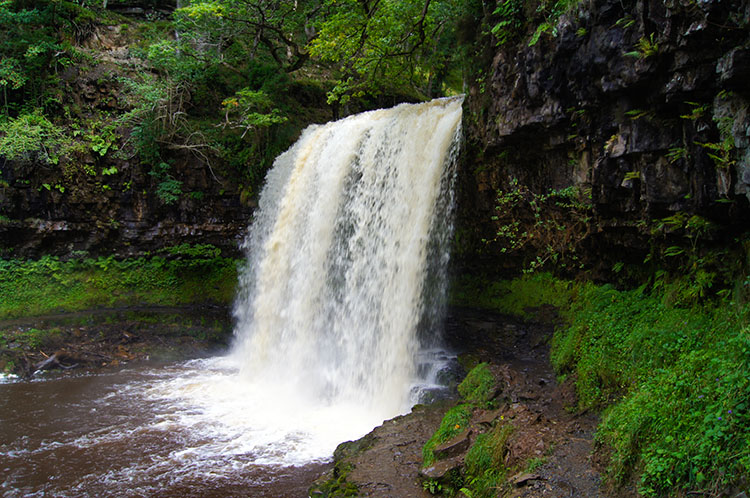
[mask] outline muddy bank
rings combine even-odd
[[[446,339],[450,347],[459,352],[462,365],[467,369],[481,362],[488,362],[496,383],[492,401],[488,406],[474,407],[469,425],[456,436],[436,448],[437,462],[423,468],[422,446],[439,427],[444,413],[461,401],[457,398],[426,406],[417,406],[410,414],[388,421],[360,440],[340,445],[334,457],[334,468],[313,485],[310,496],[426,497],[458,491],[458,497],[466,476],[465,461],[467,452],[479,435],[506,426],[508,435],[502,449],[503,483],[493,496],[516,497],[603,497],[599,473],[592,462],[593,432],[598,419],[591,413],[573,413],[570,409],[575,403],[575,391],[571,381],[559,385],[550,366],[548,343],[558,319],[553,307],[531,310],[532,321],[522,321],[514,317],[464,308],[452,308],[446,327]]]
[[[226,349],[231,339],[232,323],[228,307],[190,306],[186,307],[146,307],[96,310],[18,319],[0,322],[0,371],[27,379],[44,370],[73,370],[111,368],[144,361],[166,361],[204,356]]]

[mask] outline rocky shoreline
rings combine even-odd
[[[468,428],[434,450],[438,461],[423,469],[422,447],[438,428],[444,413],[457,404],[458,400],[448,400],[429,405],[417,405],[410,414],[387,421],[359,440],[340,444],[334,456],[334,467],[311,486],[310,497],[354,496],[387,498],[428,497],[448,487],[452,478],[463,473],[466,454],[478,435],[502,424],[508,427],[509,435],[503,449],[503,465],[508,471],[504,485],[497,494],[507,497],[603,497],[593,437],[598,417],[591,413],[576,413],[570,410],[576,402],[572,379],[558,384],[549,362],[549,342],[557,317],[554,308],[545,307],[529,311],[531,321],[521,321],[514,317],[464,308],[452,308],[447,324],[448,345],[459,351],[463,362],[488,362],[496,381],[492,409],[474,409]],[[635,496],[634,490],[621,490],[620,496]],[[469,496],[459,491],[458,496]]]
[[[219,306],[187,306],[183,307],[140,307],[92,310],[10,320],[0,322],[0,370],[27,380],[44,370],[96,370],[147,361],[167,361],[204,356],[226,349],[231,338],[231,321],[228,308]]]

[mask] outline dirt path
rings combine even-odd
[[[529,311],[541,320],[537,322],[523,322],[508,316],[467,309],[455,309],[448,320],[448,339],[452,346],[477,356],[477,360],[497,365],[504,373],[507,386],[504,393],[508,412],[522,414],[509,448],[510,455],[505,461],[521,461],[535,458],[539,466],[530,471],[518,468],[510,477],[511,489],[506,490],[505,497],[574,497],[599,498],[604,496],[600,490],[600,477],[591,462],[593,435],[599,418],[590,414],[577,415],[570,408],[576,403],[573,383],[559,384],[549,362],[549,343],[557,317],[552,307]],[[522,423],[530,419],[532,423]]]
[[[569,408],[576,402],[572,383],[558,384],[549,362],[549,344],[556,316],[553,309],[534,310],[533,314],[540,318],[540,322],[523,322],[512,317],[468,309],[452,309],[447,324],[447,340],[450,346],[475,362],[488,362],[503,385],[499,408],[492,412],[475,414],[475,419],[489,416],[491,420],[513,424],[514,432],[507,444],[505,464],[509,469],[507,484],[497,492],[499,497],[510,498],[552,497],[601,498],[605,496],[600,489],[600,477],[591,462],[593,435],[598,419],[592,414],[574,414]],[[317,493],[311,496],[429,497],[419,477],[421,466],[421,447],[439,425],[442,415],[451,404],[418,408],[411,414],[387,422],[359,441],[342,445],[335,456],[335,469],[318,482]],[[336,489],[354,491],[358,494],[335,495]],[[319,485],[327,482],[329,487]]]

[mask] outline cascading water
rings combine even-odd
[[[433,282],[445,269],[445,233],[451,204],[453,167],[460,129],[462,98],[452,98],[360,114],[337,122],[308,128],[296,144],[277,159],[261,197],[260,212],[246,241],[249,264],[241,279],[242,291],[234,309],[238,322],[235,355],[240,358],[243,375],[284,392],[296,392],[314,404],[359,406],[381,421],[408,408],[409,385],[415,381],[415,357],[418,347],[418,325],[426,312],[425,301],[444,289],[424,287],[431,269]]]
[[[5,469],[0,485],[3,496],[216,496],[299,497],[339,442],[361,436],[386,419],[408,410],[422,386],[429,384],[428,337],[440,315],[450,233],[454,166],[460,134],[461,98],[453,98],[361,114],[330,124],[308,128],[294,146],[278,158],[267,179],[258,214],[246,242],[249,262],[243,273],[235,311],[237,340],[231,355],[156,367],[151,366],[23,384],[0,383],[0,468]],[[18,406],[33,407],[33,416],[14,408]]]

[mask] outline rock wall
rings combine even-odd
[[[492,239],[499,226],[490,222],[495,212],[497,190],[509,190],[514,180],[536,193],[574,186],[590,197],[592,216],[585,231],[581,231],[582,245],[606,266],[617,256],[643,261],[655,222],[680,213],[705,219],[714,228],[708,236],[719,244],[743,230],[750,200],[750,120],[748,116],[750,93],[750,4],[746,1],[688,0],[605,0],[584,2],[557,21],[556,36],[543,35],[536,45],[529,46],[530,33],[491,51],[491,61],[485,73],[471,85],[466,114],[467,147],[461,172],[458,233],[466,246],[477,248],[500,267],[504,265],[482,239]]]
[[[55,176],[42,176],[33,170],[39,164],[16,164],[0,160],[0,169],[5,187],[0,188],[0,256],[15,258],[34,258],[47,254],[66,256],[87,253],[92,255],[113,254],[120,256],[136,256],[168,246],[183,244],[212,244],[228,255],[238,254],[240,241],[251,218],[252,206],[241,202],[235,185],[225,180],[223,184],[213,178],[205,164],[188,156],[180,156],[173,173],[183,180],[182,188],[185,193],[175,204],[167,205],[154,194],[155,182],[135,160],[108,160],[107,167],[117,167],[118,173],[108,178],[100,173],[71,182],[65,182],[64,192],[56,188]],[[97,159],[90,156],[93,165]]]

